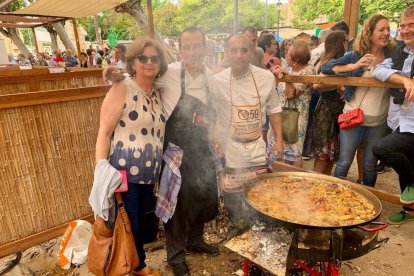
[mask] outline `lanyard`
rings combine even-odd
[[[261,107],[261,105],[259,93],[255,79],[255,78],[251,70],[249,70],[250,73],[252,77],[254,84],[257,96],[257,97],[259,101],[260,109]],[[230,72],[230,94],[231,106],[233,106],[232,95],[232,87],[231,83],[232,77],[232,72]]]
[[[243,105],[245,106],[237,105],[233,105],[232,84],[232,72],[230,72],[230,95],[231,111],[230,124],[227,132],[232,131],[233,135],[232,139],[236,141],[240,142],[246,145],[251,142],[256,143],[258,138],[261,136],[262,116],[261,113],[262,108],[259,93],[255,79],[255,78],[251,70],[246,74],[250,74],[252,77],[258,99],[258,103],[254,105]],[[253,108],[257,110],[258,122],[259,126],[254,126],[254,121],[253,124],[245,122],[244,121],[242,125],[240,121],[236,121],[238,116],[240,120],[240,109],[246,111],[246,108],[250,109],[247,115],[249,117]],[[238,112],[237,114],[232,114],[235,112],[235,108],[237,108]]]

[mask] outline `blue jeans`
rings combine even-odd
[[[360,144],[364,144],[363,169],[363,184],[374,187],[376,182],[377,175],[376,166],[378,160],[373,154],[372,149],[373,145],[387,134],[387,124],[385,123],[375,127],[357,126],[356,127],[344,130],[341,129],[339,137],[340,141],[340,152],[339,159],[336,166],[334,174],[335,177],[346,178],[355,156],[356,150]]]
[[[122,198],[124,202],[126,211],[130,220],[131,224],[132,231],[134,236],[135,243],[139,258],[140,264],[135,270],[140,270],[146,266],[145,259],[146,257],[144,249],[144,234],[145,214],[150,211],[154,209],[154,203],[153,194],[154,184],[146,184],[128,183],[128,191],[122,193]]]

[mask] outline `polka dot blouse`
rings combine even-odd
[[[127,171],[128,182],[142,184],[153,184],[159,177],[161,165],[166,117],[163,111],[159,94],[155,90],[150,94],[145,93],[132,79],[128,78],[125,80],[126,86],[126,92],[124,108],[122,115],[113,133],[109,158],[111,165],[118,169],[123,169]]]

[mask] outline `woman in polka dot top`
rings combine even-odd
[[[143,233],[145,221],[145,213],[154,209],[155,201],[153,195],[154,183],[158,180],[161,166],[165,124],[166,120],[158,91],[153,88],[156,78],[164,74],[167,69],[166,55],[159,44],[155,40],[148,38],[142,38],[130,45],[126,54],[127,70],[130,76],[123,81],[114,84],[103,101],[100,116],[100,126],[96,146],[96,160],[109,159],[110,164],[117,169],[126,171],[128,182],[128,191],[121,194],[132,225],[136,246],[140,260],[140,265],[136,268],[138,275],[159,275],[157,271],[146,269]]]

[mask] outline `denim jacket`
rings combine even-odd
[[[346,54],[342,57],[338,59],[333,59],[327,63],[321,68],[321,72],[326,75],[337,75],[332,69],[334,66],[339,65],[353,64],[357,63],[362,56],[357,53],[353,51]],[[346,102],[349,102],[352,98],[354,94],[356,87],[354,86],[346,86],[344,93],[344,98]],[[365,71],[361,68],[353,71],[337,74],[341,76],[352,77],[361,77]],[[390,57],[392,51],[387,48],[384,48],[384,53],[385,59]]]

